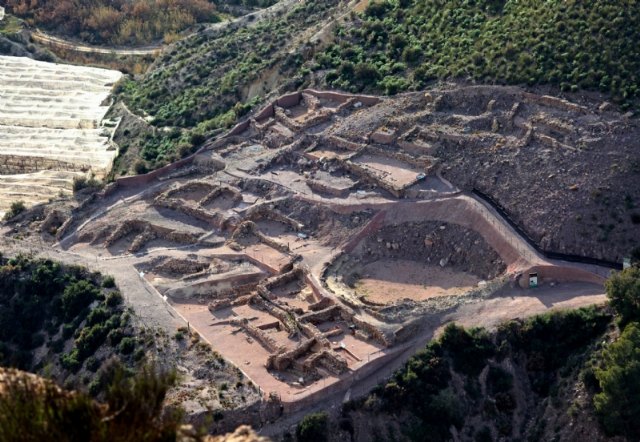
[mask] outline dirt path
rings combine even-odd
[[[83,53],[106,54],[110,54],[124,56],[135,56],[158,55],[166,46],[162,44],[156,44],[132,48],[113,47],[93,46],[57,37],[37,29],[30,34],[34,41],[59,48]],[[247,26],[254,26],[262,20],[270,18],[287,9],[292,5],[299,2],[301,0],[284,0],[275,4],[268,8],[262,9],[235,19],[207,25],[203,31],[199,31],[189,34],[184,38],[189,38],[202,32],[220,30],[232,25]]]
[[[59,261],[69,265],[79,265],[88,267],[91,271],[97,271],[114,276],[127,304],[133,308],[137,316],[148,327],[158,327],[172,333],[179,327],[186,325],[185,321],[178,315],[173,308],[166,303],[152,287],[143,280],[133,266],[132,259],[104,260],[100,256],[90,257],[67,251],[61,250],[33,240],[23,241],[8,239],[4,231],[0,229],[0,250],[7,255],[14,256],[20,253],[29,253],[35,256]]]
[[[36,42],[62,49],[76,51],[74,52],[101,54],[110,54],[124,56],[134,56],[157,55],[163,49],[163,45],[160,44],[134,48],[133,49],[110,47],[102,47],[83,44],[56,37],[36,29],[30,35]]]

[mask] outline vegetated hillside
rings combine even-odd
[[[637,440],[640,435],[640,332],[638,301],[640,297],[640,268],[632,268],[616,274],[607,282],[607,292],[619,320],[614,322],[608,308],[589,308],[545,314],[528,319],[506,322],[490,333],[482,329],[466,330],[453,324],[446,327],[442,336],[416,355],[386,383],[376,388],[368,397],[346,404],[338,415],[314,414],[306,417],[297,427],[298,440],[368,440],[387,441],[396,440],[434,441],[459,440],[480,442],[498,440],[516,441]]]
[[[182,409],[184,421],[199,423],[199,427],[227,431],[234,429],[237,424],[226,418],[229,410],[254,406],[260,397],[257,387],[234,366],[228,363],[195,333],[183,327],[170,336],[166,330],[145,327],[132,311],[124,306],[122,296],[115,285],[112,277],[89,272],[85,267],[65,266],[53,261],[19,256],[8,259],[0,256],[0,367],[13,367],[32,372],[56,381],[60,385],[82,391],[93,397],[107,400],[110,386],[116,376],[128,378],[145,371],[145,366],[152,364],[155,374],[177,370],[179,378],[163,395],[166,407]],[[202,417],[215,413],[215,421]]]
[[[206,0],[119,0],[115,1],[95,0],[89,2],[69,0],[7,0],[6,5],[9,12],[26,20],[28,24],[52,31],[57,34],[81,39],[92,44],[111,45],[138,45],[151,43],[163,39],[170,41],[177,39],[176,34],[195,24],[221,20],[216,8],[221,2],[223,6],[261,7],[271,5],[273,0],[220,0],[216,1]]]
[[[31,44],[28,38],[22,33],[23,25],[22,21],[11,15],[6,15],[4,19],[0,22],[0,55],[5,55],[31,58],[42,61],[56,61],[56,57],[48,51]]]
[[[145,367],[133,377],[127,377],[120,367],[115,369],[107,387],[104,399],[98,402],[82,392],[64,390],[50,380],[18,370],[0,367],[0,441],[57,441],[82,442],[89,441],[127,442],[138,441],[157,442],[166,441],[213,442],[269,442],[265,437],[259,437],[249,426],[241,426],[232,433],[219,436],[206,436],[203,431],[188,425],[181,425],[181,414],[179,410],[167,410],[162,405],[169,389],[176,379],[175,374],[171,372],[156,373],[152,367]]]
[[[640,4],[628,1],[616,2],[592,0],[578,2],[533,0],[527,1],[506,0],[454,1],[419,0],[385,0],[370,3],[364,13],[339,30],[336,43],[315,58],[317,69],[328,69],[326,83],[333,87],[355,91],[383,92],[389,94],[409,89],[422,89],[430,80],[446,78],[471,79],[478,82],[538,85],[554,84],[564,91],[584,89],[601,91],[627,107],[638,97],[640,63]]]
[[[125,377],[121,369],[116,371],[110,383],[104,403],[98,403],[82,392],[65,391],[51,381],[18,370],[0,368],[0,441],[42,441],[46,440],[65,441],[163,441],[174,440],[179,432],[180,416],[179,412],[163,412],[162,403],[168,388],[176,378],[171,372],[159,375],[150,369],[145,369],[132,379]]]
[[[155,126],[175,126],[188,129],[196,128],[196,133],[209,133],[216,129],[228,127],[248,112],[264,93],[263,84],[268,91],[284,82],[290,82],[290,88],[297,88],[301,84],[290,76],[303,59],[295,50],[309,38],[304,34],[308,27],[321,22],[332,14],[341,2],[337,0],[321,0],[312,2],[294,3],[290,8],[275,15],[246,26],[230,26],[220,30],[209,30],[190,37],[169,48],[147,74],[136,80],[123,85],[121,91],[131,110],[137,113],[151,115]],[[169,159],[173,159],[180,149],[186,152],[184,146],[190,146],[190,136],[177,129],[172,132],[145,133],[142,142],[141,155],[151,169],[163,164]]]
[[[8,366],[39,373],[63,383],[79,386],[82,380],[93,395],[98,395],[103,389],[98,375],[93,374],[113,355],[119,355],[119,359],[130,365],[144,358],[145,352],[133,335],[133,327],[129,324],[131,316],[123,306],[123,297],[115,286],[113,278],[90,272],[80,267],[65,267],[53,261],[33,259],[22,256],[4,260],[0,254],[0,366]]]
[[[258,102],[257,98],[277,90],[296,89],[304,85],[383,94],[422,89],[437,79],[452,79],[494,84],[551,85],[557,91],[597,90],[626,109],[637,100],[640,65],[637,43],[640,39],[640,5],[634,2],[588,1],[584,2],[542,1],[434,1],[388,0],[372,2],[362,13],[351,12],[335,22],[335,29],[325,28],[322,38],[313,38],[320,25],[332,21],[339,2],[332,0],[295,3],[285,14],[239,29],[231,27],[221,32],[201,32],[172,47],[147,74],[126,85],[124,99],[136,113],[153,116],[156,126],[177,126],[208,135],[215,129],[231,125]],[[156,160],[178,151],[177,144],[187,144],[188,136],[178,134],[173,139],[152,137],[145,141],[144,157],[152,168],[164,163]]]

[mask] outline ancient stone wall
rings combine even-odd
[[[585,107],[568,101],[564,99],[546,95],[540,95],[524,92],[522,94],[526,102],[547,106],[561,110],[584,114],[588,113],[588,109]]]

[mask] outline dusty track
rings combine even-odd
[[[151,45],[142,47],[132,48],[102,47],[83,44],[60,38],[43,32],[39,30],[35,30],[31,34],[32,39],[37,42],[42,44],[60,49],[69,50],[82,53],[107,54],[125,56],[136,56],[157,55],[163,49],[163,45]]]
[[[37,29],[31,33],[31,36],[36,42],[61,49],[84,53],[103,54],[107,54],[123,56],[137,56],[158,55],[167,46],[162,44],[156,44],[137,47],[133,48],[121,47],[108,47],[88,45],[54,36]],[[217,31],[233,25],[240,26],[253,26],[261,20],[267,19],[284,10],[293,4],[298,2],[298,0],[284,0],[275,4],[268,8],[262,9],[238,18],[231,20],[205,25],[204,30],[207,31]],[[186,38],[196,35],[203,31],[198,31],[187,35]]]

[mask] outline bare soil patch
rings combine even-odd
[[[355,284],[357,294],[365,296],[368,301],[379,304],[384,304],[404,299],[419,301],[440,296],[452,296],[462,294],[473,288],[481,280],[477,277],[463,272],[459,272],[452,269],[409,260],[391,259],[375,261],[367,264],[362,268],[363,277]]]

